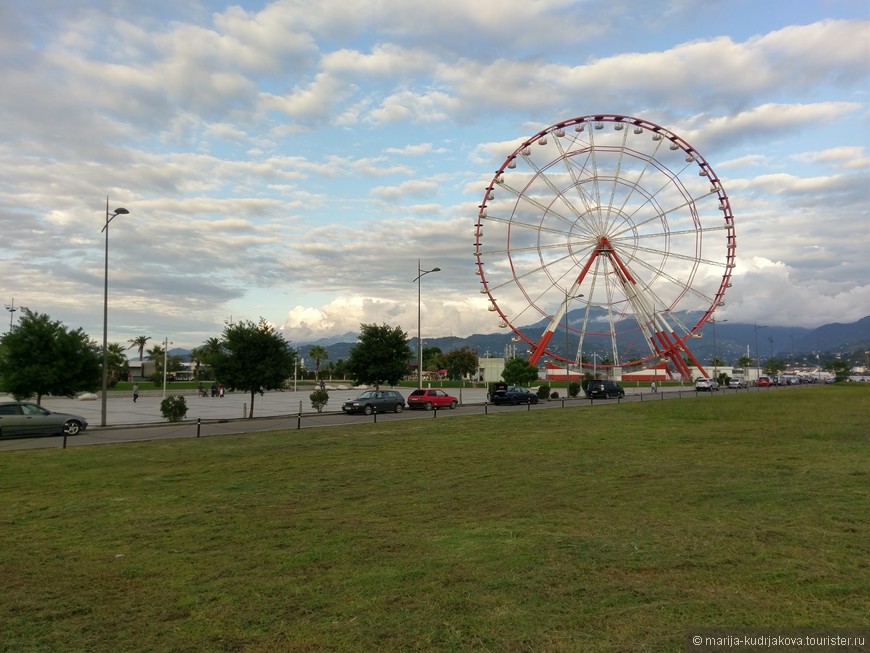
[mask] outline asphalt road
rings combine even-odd
[[[526,410],[545,410],[573,407],[593,407],[623,402],[658,401],[685,398],[713,398],[736,392],[750,392],[769,389],[725,390],[713,393],[697,393],[689,386],[681,388],[666,388],[653,395],[648,388],[626,388],[627,396],[620,400],[559,399],[519,406],[496,406],[486,403],[486,389],[447,389],[461,399],[461,405],[454,410],[444,409],[431,412],[405,409],[401,414],[389,413],[371,415],[346,415],[339,410],[343,402],[359,395],[359,390],[331,390],[329,402],[321,414],[313,411],[309,399],[310,389],[293,392],[272,392],[254,396],[254,418],[247,418],[251,400],[250,394],[232,393],[220,398],[185,396],[188,406],[187,420],[170,424],[161,416],[159,407],[163,394],[158,392],[141,395],[135,404],[130,396],[110,396],[107,402],[107,427],[101,427],[101,402],[97,400],[85,401],[51,397],[43,400],[42,405],[50,410],[83,416],[89,423],[88,428],[76,436],[67,437],[59,436],[0,440],[0,452],[21,449],[54,448],[193,437],[209,437],[250,432],[318,428],[347,424],[415,419],[441,419],[464,415]]]

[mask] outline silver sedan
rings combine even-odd
[[[53,435],[57,434],[74,435],[87,428],[88,423],[84,417],[63,413],[53,412],[33,403],[25,402],[1,402],[0,407],[0,437],[24,437],[40,435]]]

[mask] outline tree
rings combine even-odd
[[[829,361],[824,364],[824,370],[835,373],[835,380],[838,382],[843,382],[847,380],[851,374],[851,364],[848,360],[837,358],[836,359]]]
[[[508,360],[502,373],[502,377],[508,385],[514,385],[527,386],[538,379],[538,369],[526,359],[521,357],[515,357]]]
[[[94,391],[101,386],[101,350],[82,329],[68,330],[60,321],[52,321],[48,315],[35,313],[26,308],[22,308],[22,315],[15,327],[0,338],[0,390],[10,393],[18,401],[36,394],[36,403],[40,405],[43,395],[70,396],[82,390]]]
[[[326,349],[320,346],[315,345],[309,349],[309,357],[313,358],[315,362],[315,381],[319,381],[321,361],[328,359],[328,353]]]
[[[129,371],[129,364],[125,352],[126,348],[120,343],[110,343],[107,347],[107,355],[108,383],[109,387],[114,387],[119,381],[127,379]]]
[[[470,346],[464,346],[458,349],[454,349],[443,356],[448,378],[452,380],[458,380],[477,372],[479,365],[479,358],[478,351]]]
[[[753,362],[750,356],[744,355],[739,358],[738,365],[742,368],[747,368],[752,366]]]
[[[164,353],[164,349],[162,345],[154,345],[147,353],[147,360],[155,362],[155,373],[150,379],[156,384],[162,382],[163,373]]]
[[[410,361],[413,353],[408,343],[408,335],[399,327],[391,327],[387,325],[361,324],[358,342],[351,350],[347,362],[347,370],[356,384],[362,384],[379,386],[383,383],[395,385],[408,374]]]
[[[142,362],[144,354],[144,349],[147,343],[151,338],[143,335],[132,338],[127,341],[130,345],[127,349],[137,348],[139,355],[139,361]]]
[[[250,393],[250,408],[248,417],[253,418],[255,393],[276,389],[283,389],[286,381],[293,373],[296,355],[282,336],[261,317],[259,322],[241,321],[226,326],[220,344],[220,350],[212,356],[210,361],[217,380],[233,390],[242,390]]]

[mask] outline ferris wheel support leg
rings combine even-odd
[[[670,334],[663,331],[657,331],[656,335],[662,346],[662,354],[668,356],[682,378],[691,380],[691,372],[682,358],[680,351],[680,342],[677,338],[672,339]]]

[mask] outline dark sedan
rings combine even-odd
[[[526,388],[518,386],[510,386],[503,389],[499,389],[494,392],[491,397],[491,403],[500,405],[538,404],[538,398],[536,394],[530,390]]]
[[[2,402],[0,406],[0,437],[24,437],[40,435],[54,435],[58,434],[75,435],[87,428],[88,423],[85,418],[74,415],[50,411],[36,404],[25,402]]]

